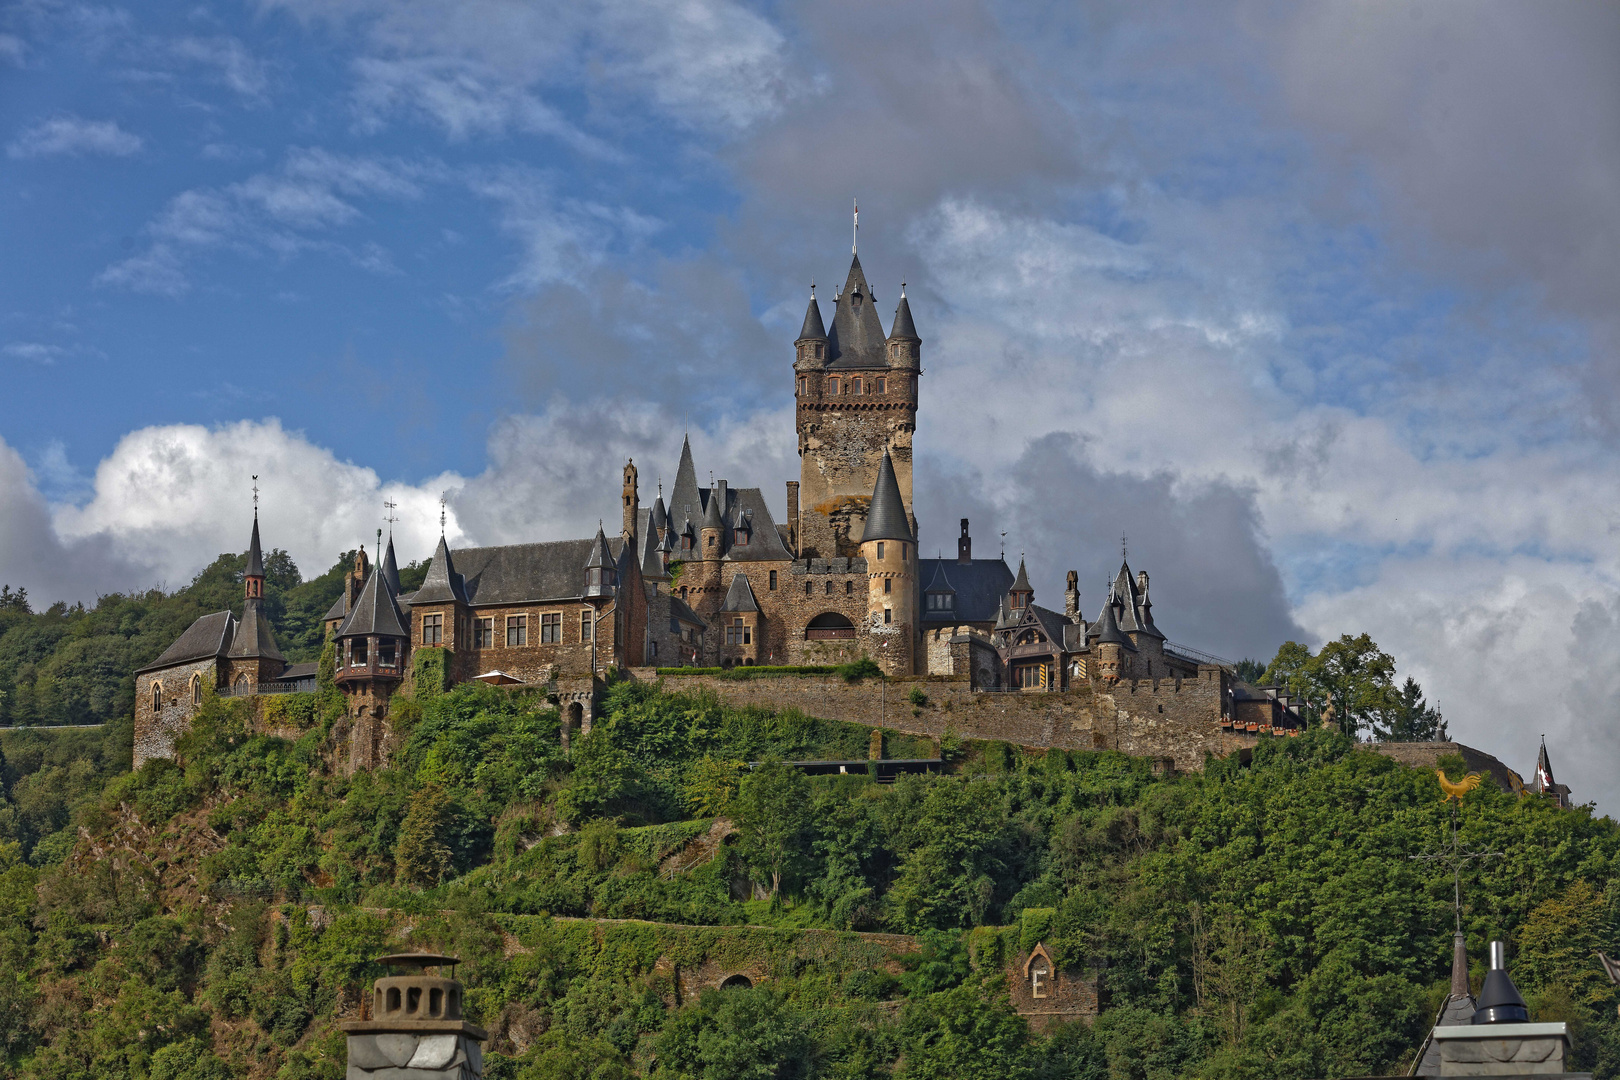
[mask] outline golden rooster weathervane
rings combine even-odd
[[[1450,781],[1442,770],[1436,768],[1435,772],[1440,786],[1444,794],[1442,799],[1443,803],[1454,801],[1460,803],[1463,795],[1477,787],[1485,777],[1480,773],[1471,773],[1464,776],[1461,780],[1454,782]]]

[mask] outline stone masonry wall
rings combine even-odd
[[[148,760],[155,758],[173,759],[175,741],[187,728],[194,710],[191,693],[191,679],[194,674],[199,675],[206,686],[212,687],[219,676],[219,661],[211,657],[137,676],[135,680],[135,698],[133,768],[138,769]],[[154,682],[162,685],[162,707],[154,712],[152,689]]]
[[[1255,737],[1221,730],[1221,709],[1229,677],[1219,667],[1203,666],[1197,679],[1168,679],[1122,682],[1110,689],[1098,685],[1048,693],[975,692],[966,677],[912,677],[850,684],[835,676],[766,676],[739,681],[705,676],[665,676],[661,682],[670,691],[710,690],[728,704],[778,709],[795,707],[808,715],[937,738],[949,730],[961,738],[1004,741],[1031,748],[1110,749],[1136,756],[1172,759],[1177,770],[1201,770],[1206,752],[1221,755],[1255,744]],[[919,707],[908,700],[912,688],[922,689],[928,703]]]

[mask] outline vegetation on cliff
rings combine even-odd
[[[8,810],[33,831],[0,850],[0,1072],[24,1078],[335,1078],[342,1075],[338,1017],[354,1014],[377,954],[402,946],[446,949],[464,957],[469,1007],[492,1032],[490,1075],[508,1080],[562,1077],[1305,1077],[1394,1071],[1410,1059],[1447,986],[1452,921],[1450,872],[1413,856],[1438,847],[1450,823],[1434,780],[1327,731],[1260,743],[1251,762],[1213,761],[1203,774],[1157,779],[1144,762],[1109,753],[1025,753],[1001,744],[968,744],[952,773],[879,784],[867,776],[805,777],[777,760],[864,757],[867,730],[795,714],[726,708],[713,699],[621,682],[570,761],[560,753],[557,713],[539,697],[476,684],[399,705],[403,740],[391,769],[345,776],[341,711],[324,691],[285,710],[308,729],[294,740],[253,733],[244,701],[211,700],[173,762],[118,775],[100,731],[8,734]],[[1487,784],[1467,796],[1460,817],[1465,844],[1506,854],[1464,869],[1465,927],[1476,959],[1493,936],[1513,942],[1515,975],[1538,1017],[1573,1022],[1579,1062],[1606,1077],[1620,1069],[1616,998],[1590,954],[1620,944],[1620,831],[1610,820],[1506,795]],[[1101,974],[1108,1004],[1098,1022],[1032,1035],[1003,992],[1006,960],[1038,939],[1066,966]],[[685,965],[719,957],[763,963],[770,980],[681,1005],[660,990],[659,957]],[[808,929],[905,932],[921,944],[874,963],[853,935],[790,949]],[[17,797],[50,769],[66,771],[43,787],[80,793],[48,808]],[[925,756],[891,732],[891,755]]]

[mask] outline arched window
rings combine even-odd
[[[151,685],[151,697],[152,709],[159,712],[162,708],[162,688],[160,682],[154,681]]]
[[[202,682],[200,674],[194,674],[191,679],[191,697],[193,706],[200,705],[202,701]]]

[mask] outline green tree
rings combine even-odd
[[[1382,741],[1445,741],[1449,738],[1446,724],[1440,712],[1426,701],[1421,688],[1414,678],[1408,676],[1400,689],[1395,692],[1375,726],[1376,737]]]
[[[903,1078],[969,1080],[1017,1080],[1030,1076],[1033,1064],[1027,1024],[1014,1010],[999,980],[982,983],[974,981],[909,1002],[902,1017],[903,1068],[897,1075]]]
[[[771,897],[777,896],[784,881],[801,862],[807,845],[810,807],[809,788],[803,774],[794,767],[773,758],[743,778],[734,805],[735,819],[743,839],[742,854],[752,870],[769,878]]]
[[[402,884],[429,886],[438,885],[450,868],[452,852],[446,841],[453,821],[454,807],[452,799],[440,783],[430,782],[420,787],[412,797],[409,809],[401,826],[395,856],[397,880]]]
[[[1308,702],[1317,715],[1326,716],[1328,708],[1340,731],[1353,737],[1374,729],[1377,722],[1398,706],[1399,694],[1394,687],[1395,661],[1365,634],[1354,637],[1346,634],[1328,643],[1315,656],[1303,645],[1290,641],[1283,645],[1265,673],[1267,683],[1286,687],[1294,694]]]

